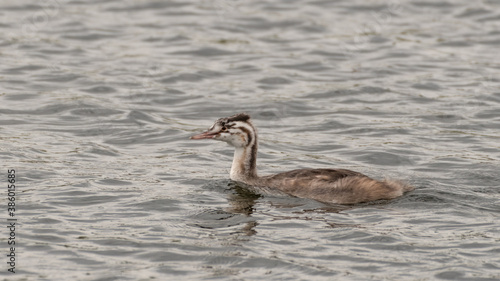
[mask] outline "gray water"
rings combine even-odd
[[[258,1],[236,0],[180,1],[88,1],[46,0],[42,1],[2,1],[0,5],[0,144],[2,192],[1,279],[11,280],[500,280],[500,162],[500,1]],[[259,173],[263,175],[298,168],[340,167],[359,171],[376,178],[406,179],[416,190],[398,199],[350,206],[335,206],[299,198],[253,194],[228,179],[233,150],[224,143],[188,140],[189,136],[207,129],[215,119],[240,112],[251,114],[260,136]],[[16,240],[16,274],[7,271],[7,169],[16,169]]]

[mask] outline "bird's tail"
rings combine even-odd
[[[403,194],[404,193],[414,190],[416,188],[411,185],[407,183],[402,181],[389,179],[385,179],[383,182],[388,186],[394,189],[395,190],[401,190]]]

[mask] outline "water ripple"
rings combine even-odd
[[[3,6],[0,78],[0,127],[2,144],[0,152],[5,169],[15,168],[19,176],[19,234],[22,251],[18,258],[18,274],[27,280],[141,280],[154,279],[331,280],[398,279],[499,280],[499,164],[500,92],[496,57],[500,40],[497,28],[498,4],[492,1],[472,4],[467,1],[409,1],[390,3],[358,1],[295,1],[294,5],[281,1],[99,1],[49,1],[35,5],[25,0]],[[339,167],[357,170],[377,178],[407,179],[417,190],[397,199],[350,206],[328,205],[311,200],[251,190],[228,180],[233,150],[224,143],[190,142],[187,137],[208,128],[215,119],[239,112],[251,114],[260,136],[259,171],[262,175],[303,167]],[[4,281],[12,278],[4,269],[0,274]]]

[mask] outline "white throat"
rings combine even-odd
[[[243,147],[237,147],[239,148],[235,148],[235,150],[232,165],[231,167],[230,178],[235,181],[239,181],[244,182],[247,177],[246,172],[249,168],[249,163],[247,163],[251,156],[250,157],[251,150],[247,148]]]
[[[252,145],[245,147],[239,147],[235,148],[234,156],[230,174],[230,178],[235,181],[243,182],[249,184],[254,181],[258,179],[257,171],[256,170],[257,144],[253,143]]]

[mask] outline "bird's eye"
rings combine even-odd
[[[226,127],[222,127],[221,130],[222,131],[226,131],[228,129]]]

